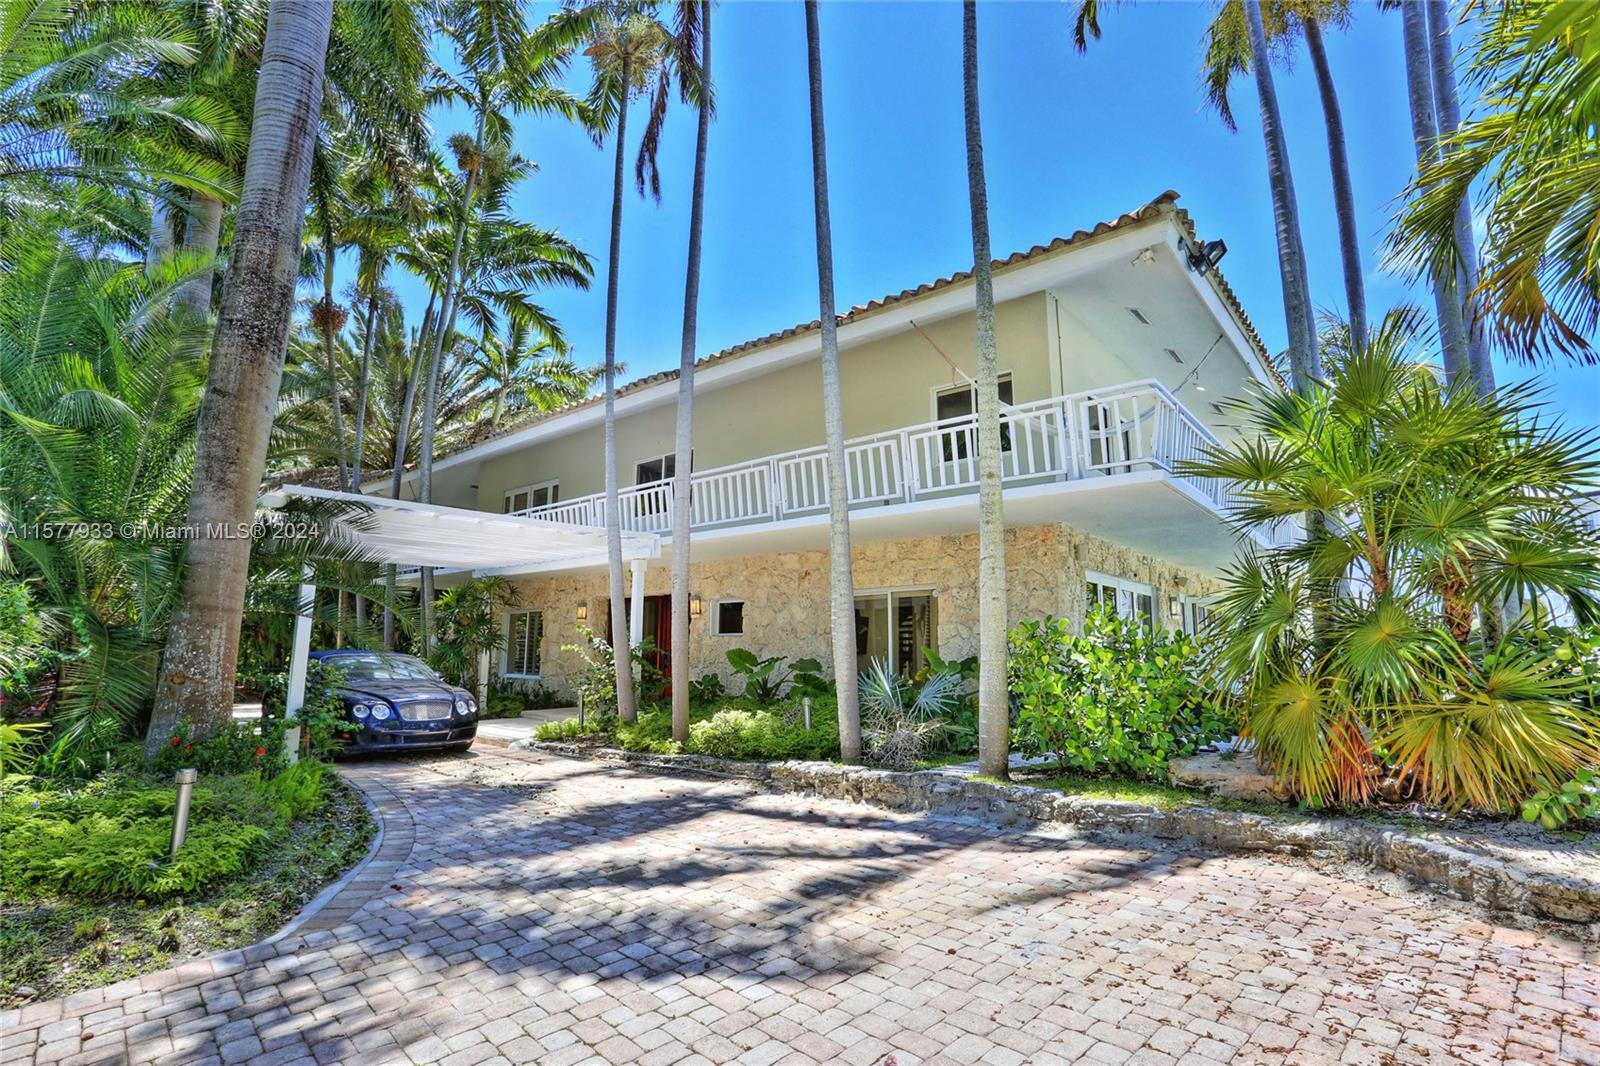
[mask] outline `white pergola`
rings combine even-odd
[[[368,561],[406,566],[435,567],[477,576],[494,573],[524,573],[602,565],[608,561],[605,528],[554,522],[298,485],[285,485],[262,498],[267,506],[280,506],[290,498],[340,502],[352,505],[352,517],[335,519],[338,534],[362,547]],[[308,566],[299,596],[286,697],[286,717],[293,718],[303,706],[310,649],[315,586]],[[622,558],[630,564],[633,603],[642,603],[646,562],[660,555],[660,537],[650,533],[623,531]],[[642,640],[644,611],[635,608],[629,620],[630,639],[635,645]],[[479,661],[480,689],[487,676],[487,652]]]

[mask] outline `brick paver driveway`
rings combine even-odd
[[[1021,1063],[1600,1061],[1600,960],[1593,945],[1490,925],[1432,898],[1268,858],[1193,855],[1171,846],[1099,843],[1064,832],[1001,831],[790,796],[762,796],[740,785],[654,777],[577,761],[485,751],[471,757],[351,768],[387,808],[392,865],[367,872],[370,901],[344,900],[306,929],[230,965],[206,962],[9,1016],[5,1061],[174,1061],[475,1063],[676,1062]]]

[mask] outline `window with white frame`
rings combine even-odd
[[[719,600],[714,604],[712,614],[713,634],[723,636],[742,635],[744,631],[744,602],[740,600]]]
[[[504,495],[504,513],[522,512],[532,508],[542,507],[559,502],[559,480],[551,480],[507,491]]]
[[[507,638],[502,675],[513,677],[537,677],[540,673],[540,653],[543,633],[542,612],[537,610],[509,612]]]
[[[1155,615],[1155,589],[1150,585],[1089,570],[1086,574],[1086,614],[1105,606],[1117,617],[1140,619],[1147,628],[1153,626]]]
[[[875,659],[885,661],[893,673],[910,677],[927,665],[926,651],[937,650],[937,595],[930,589],[907,589],[858,595],[855,600],[855,617],[858,670],[864,673]]]
[[[936,420],[942,423],[966,418],[976,412],[976,389],[971,383],[936,390],[934,402]],[[963,430],[942,434],[944,457],[945,462],[968,458],[968,435]],[[998,386],[999,401],[1004,405],[1013,404],[1013,384],[1010,374],[1000,375]],[[1010,427],[1002,422],[1002,451],[1011,451]]]
[[[1205,626],[1217,597],[1213,596],[1205,597],[1184,596],[1181,600],[1182,626],[1184,632],[1191,635],[1199,635]]]

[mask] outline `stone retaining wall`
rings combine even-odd
[[[745,779],[767,790],[871,804],[893,810],[976,818],[1002,827],[1042,822],[1068,824],[1090,831],[1188,841],[1203,847],[1227,851],[1255,851],[1357,862],[1404,876],[1414,884],[1499,911],[1571,923],[1600,923],[1600,876],[1586,881],[1532,872],[1428,838],[1350,818],[1279,817],[1198,806],[1168,809],[1138,802],[1084,798],[1042,788],[982,782],[939,771],[898,772],[820,762],[747,762],[703,756],[664,756],[533,741],[513,744],[515,748],[619,763],[671,773],[694,773]]]

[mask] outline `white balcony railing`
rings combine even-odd
[[[1157,381],[1140,382],[1011,406],[1002,413],[1002,477],[1007,486],[1107,477],[1145,470],[1162,470],[1180,478],[1222,511],[1229,509],[1230,487],[1221,481],[1178,475],[1178,464],[1197,458],[1218,438]],[[946,497],[974,492],[978,481],[976,415],[913,426],[846,442],[846,483],[852,508]],[[692,528],[699,530],[768,522],[818,513],[829,507],[824,445],[693,473]],[[619,496],[623,527],[631,531],[670,533],[673,483],[662,481],[624,489]],[[550,521],[595,526],[605,524],[604,493],[514,513]]]

